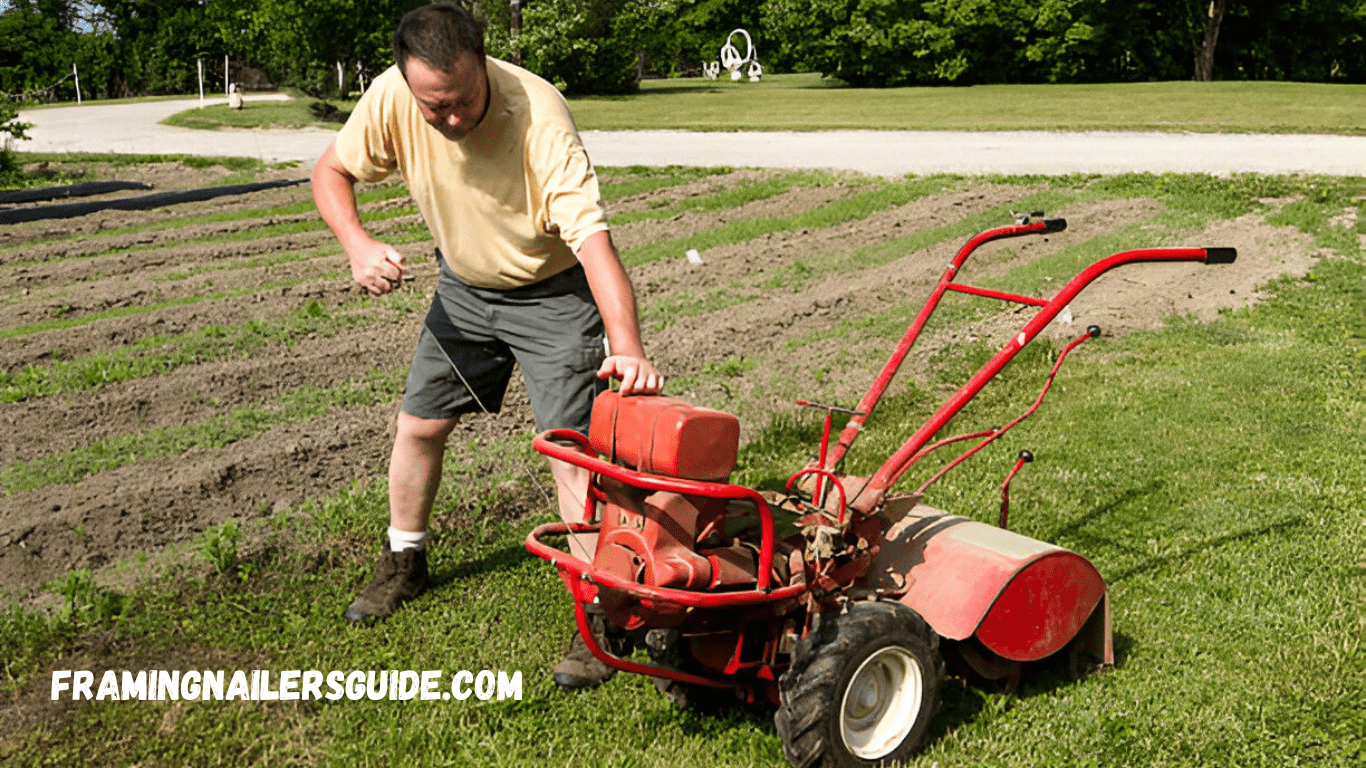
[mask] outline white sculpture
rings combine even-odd
[[[748,31],[741,28],[731,32],[720,51],[720,61],[706,63],[703,67],[703,73],[709,79],[716,79],[722,67],[728,70],[732,81],[738,81],[748,74],[750,82],[759,82],[762,74],[762,68],[757,59],[757,52]],[[743,37],[746,48],[743,56],[732,41],[737,34]]]

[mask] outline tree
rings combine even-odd
[[[1202,38],[1196,52],[1194,68],[1194,79],[1198,81],[1209,81],[1213,80],[1214,60],[1214,54],[1219,35],[1220,27],[1227,9],[1227,0],[1210,0],[1207,13],[1204,21]]]
[[[524,4],[522,29],[519,43],[523,53],[524,65],[568,93],[623,93],[635,90],[638,84],[636,73],[637,56],[616,21],[627,0],[539,0],[533,4]]]
[[[71,5],[67,0],[11,0],[8,7],[0,16],[0,39],[5,43],[0,48],[0,91],[29,95],[33,98],[53,99],[74,96],[74,83],[71,76],[76,36],[71,27],[74,18]]]
[[[652,55],[658,69],[664,74],[675,72],[691,74],[699,73],[703,64],[717,60],[720,48],[733,30],[742,28],[749,32],[758,50],[760,60],[766,69],[782,66],[777,48],[771,43],[761,21],[762,4],[743,0],[683,0],[678,2],[673,24],[657,24],[661,44]]]
[[[0,91],[0,186],[12,184],[19,172],[19,166],[9,148],[10,139],[26,139],[26,130],[31,124],[18,121],[18,108],[10,100],[7,95]]]
[[[408,11],[426,3],[422,0],[218,0],[208,6],[207,17],[216,30],[223,52],[261,64],[275,82],[295,85],[314,95],[335,94],[344,95],[354,90],[362,71],[372,77],[391,63],[390,36],[400,17]]]

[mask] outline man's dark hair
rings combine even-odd
[[[406,66],[409,59],[414,57],[437,70],[448,71],[464,53],[474,53],[482,63],[485,53],[483,26],[470,11],[455,2],[447,1],[426,5],[413,10],[403,16],[393,34],[392,43],[394,58],[399,69],[406,75]]]

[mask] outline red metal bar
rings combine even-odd
[[[819,468],[825,468],[829,447],[829,442],[834,412],[846,413],[852,416],[862,415],[859,411],[834,405],[818,403],[800,399],[795,402],[798,406],[824,409],[826,413],[818,459],[815,466]],[[818,474],[812,498],[816,506],[823,507],[825,500],[823,477],[831,473]],[[792,483],[791,477],[788,484],[789,491]],[[840,520],[843,521],[843,507]]]
[[[1126,251],[1097,261],[1075,277],[1057,294],[985,365],[965,384],[894,454],[890,457],[857,494],[850,506],[866,514],[876,507],[882,497],[900,478],[910,466],[910,460],[954,416],[1025,346],[1082,290],[1101,275],[1111,269],[1128,263],[1172,261],[1206,261],[1208,256],[1217,255],[1216,262],[1231,260],[1225,249],[1183,248],[1163,248]]]
[[[949,290],[976,296],[991,298],[1023,304],[1042,307],[1047,304],[1047,300],[1002,292],[967,285],[951,284],[945,287]]]
[[[771,512],[764,498],[755,490],[731,484],[689,480],[642,473],[600,460],[590,445],[587,437],[576,431],[560,429],[545,432],[533,439],[533,446],[538,452],[617,480],[628,485],[646,490],[671,492],[721,499],[750,499],[755,505],[760,517],[761,537],[756,590],[768,590],[774,545],[774,526]],[[561,440],[574,443],[578,450],[559,444],[553,440]]]
[[[590,623],[583,605],[585,601],[577,586],[573,590],[576,623],[581,637],[592,655],[609,666],[623,671],[677,680],[682,682],[721,688],[746,688],[745,682],[740,680],[731,681],[708,678],[658,666],[643,664],[623,659],[609,653],[599,645],[593,635]]]
[[[844,523],[847,506],[846,492],[841,481],[835,473],[814,467],[809,467],[792,475],[788,480],[785,487],[787,491],[791,492],[797,480],[804,476],[813,474],[817,476],[818,483],[822,478],[829,480],[839,493],[839,502],[838,521],[841,525]],[[812,498],[818,508],[824,509],[824,501],[818,498]]]
[[[1008,526],[1009,495],[1008,491],[1010,483],[1023,466],[1033,460],[1033,455],[1028,451],[1021,451],[1014,466],[1009,472],[1001,485],[1002,502],[998,526],[1005,530]]]
[[[963,434],[943,439],[936,442],[926,447],[919,451],[909,460],[908,467],[913,465],[929,454],[943,447],[956,443],[968,440],[990,436],[994,430],[983,430],[976,432]]]
[[[900,367],[944,293],[948,290],[958,270],[970,255],[983,244],[996,240],[1035,234],[1061,231],[1067,225],[1063,219],[1046,219],[1025,224],[991,229],[970,238],[960,249],[929,298],[856,408],[861,415],[853,416],[842,431],[837,444],[827,457],[825,469],[834,470],[854,443],[864,425]]]
[[[927,489],[950,471],[1032,415],[1041,405],[1067,355],[1080,344],[1099,335],[1100,329],[1092,325],[1085,334],[1069,343],[1063,350],[1054,364],[1038,397],[1026,411],[1008,423],[990,432],[985,439],[942,468],[916,489],[915,493],[923,495]],[[914,464],[924,452],[911,459],[909,466]]]

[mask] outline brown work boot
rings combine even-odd
[[[564,657],[553,669],[553,679],[562,690],[569,691],[593,688],[609,680],[617,670],[607,665],[591,654],[580,633],[576,629]],[[590,615],[589,619],[596,643],[613,655],[624,656],[630,653],[631,642],[621,632],[610,632],[602,615]]]
[[[426,589],[429,579],[425,549],[411,549],[396,553],[391,551],[386,543],[371,580],[363,591],[344,612],[344,618],[353,624],[364,623],[387,618],[403,603],[418,596]]]

